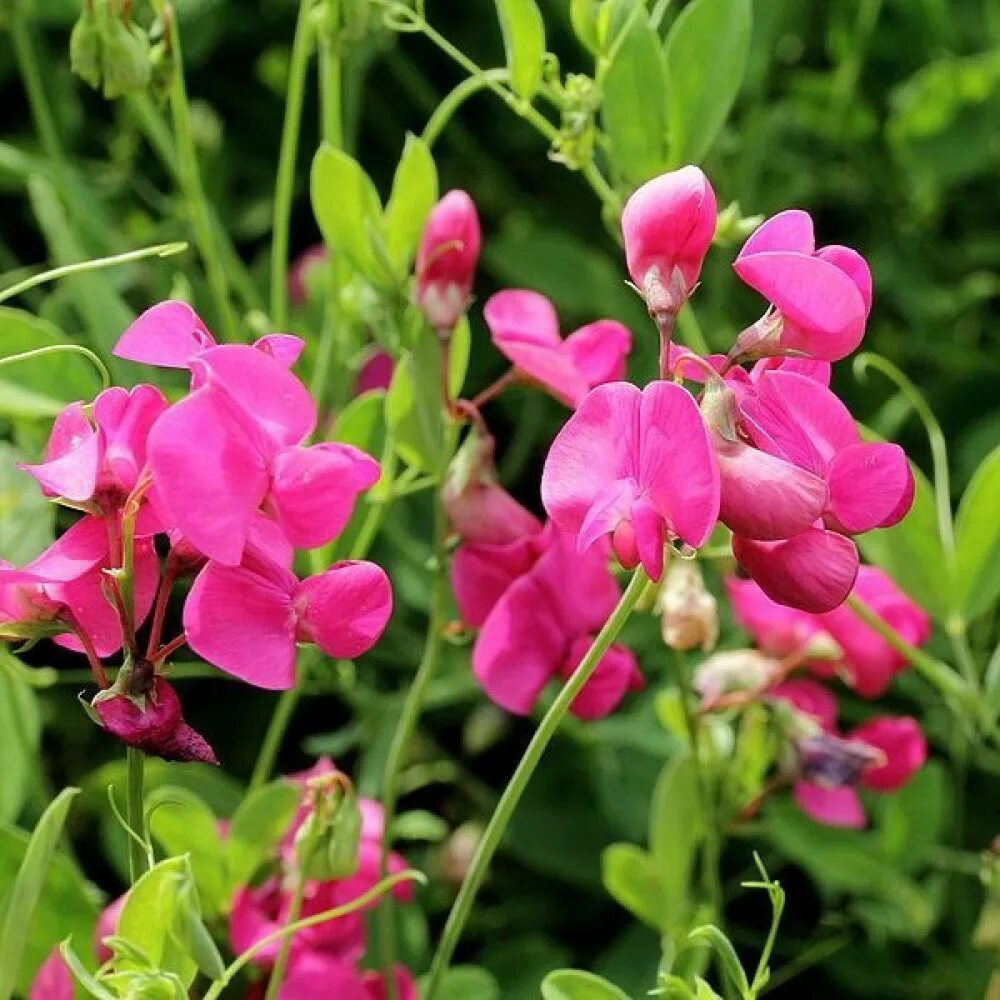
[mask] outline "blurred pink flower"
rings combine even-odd
[[[745,243],[733,266],[740,278],[770,301],[774,309],[739,337],[732,355],[763,357],[793,350],[823,361],[836,361],[848,355],[860,345],[871,305],[872,285],[868,263],[854,250],[841,246],[829,246],[816,250],[812,218],[803,211],[789,209],[764,222]]]
[[[614,320],[603,319],[581,327],[564,339],[560,335],[558,318],[552,303],[539,293],[520,289],[508,289],[495,294],[485,303],[484,316],[496,348],[510,360],[520,375],[536,382],[568,406],[576,407],[593,386],[624,378],[626,358],[633,344],[630,330]]]
[[[386,351],[379,349],[371,351],[362,365],[358,373],[354,388],[354,397],[359,396],[367,392],[382,389],[388,389],[394,372],[395,364],[393,357]]]
[[[290,300],[295,305],[301,305],[307,300],[311,278],[311,273],[325,264],[328,258],[326,247],[321,243],[316,243],[306,248],[291,261],[288,274],[288,287]]]
[[[706,426],[692,397],[678,384],[657,380],[641,390],[631,384],[618,382],[598,387],[589,394],[556,436],[545,462],[541,486],[543,504],[557,526],[577,536],[581,552],[610,534],[612,548],[621,565],[631,569],[641,562],[651,579],[658,580],[662,574],[665,543],[670,535],[693,547],[701,546],[709,536],[718,518],[720,497],[719,469]]]

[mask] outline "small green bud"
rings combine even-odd
[[[358,869],[362,818],[355,793],[338,784],[328,791],[316,788],[316,802],[312,811],[300,827],[295,838],[295,851],[299,864],[307,877],[324,881],[351,877]]]
[[[114,16],[106,22],[102,57],[104,93],[106,98],[113,99],[130,92],[143,90],[150,83],[152,68],[149,41],[145,33],[135,24],[126,25]]]
[[[71,70],[88,84],[92,88],[97,89],[101,82],[101,55],[102,43],[100,26],[94,10],[85,6],[71,33],[69,50]]]

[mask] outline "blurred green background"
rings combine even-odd
[[[737,198],[745,216],[799,206],[815,214],[820,241],[855,245],[872,263],[876,298],[865,346],[897,363],[926,394],[950,441],[955,495],[1000,436],[1000,8],[999,0],[755,0],[752,50],[745,84],[721,139],[704,165],[723,205]],[[599,968],[629,990],[647,989],[658,943],[604,894],[599,882],[599,850],[613,838],[643,839],[647,800],[665,750],[648,701],[641,701],[626,715],[589,728],[572,726],[532,785],[473,925],[465,954],[498,972],[506,998],[535,997],[540,970],[567,963]],[[160,112],[151,100],[107,102],[69,75],[67,45],[77,0],[3,0],[0,21],[17,8],[36,51],[34,67],[51,100],[53,136],[40,143],[6,30],[0,36],[0,269],[107,254],[154,242],[190,238],[157,139]],[[635,331],[635,377],[651,376],[656,333],[624,279],[622,254],[584,181],[548,158],[544,140],[488,93],[470,100],[434,146],[442,187],[464,187],[480,206],[486,244],[476,289],[480,302],[500,286],[531,286],[554,299],[566,330],[603,315],[620,318]],[[296,5],[282,0],[177,0],[199,157],[207,193],[254,278],[242,297],[264,306],[273,190]],[[816,888],[817,875],[791,841],[767,858],[791,892],[778,963],[811,957],[807,971],[774,990],[775,997],[981,997],[985,963],[967,949],[979,897],[972,878],[958,891],[967,912],[954,937],[912,934],[920,913],[841,905],[851,879]],[[378,694],[402,686],[419,656],[428,512],[419,498],[395,511],[378,555],[390,563],[402,613],[353,692],[309,699],[296,717],[281,765],[296,770],[322,750],[360,768],[362,787],[378,771],[354,754],[359,745],[384,745],[396,703]],[[369,32],[348,49],[346,61],[346,143],[385,195],[407,131],[418,132],[462,73],[424,38],[388,32],[373,13]],[[451,653],[420,753],[427,767],[451,768],[448,782],[421,782],[411,804],[441,812],[451,824],[482,815],[505,778],[529,728],[490,712],[469,680],[465,647]],[[249,773],[273,698],[219,680],[180,681],[187,713],[238,778]],[[546,445],[566,413],[539,393],[514,390],[490,408],[505,483],[537,510],[537,478]],[[43,697],[47,727],[40,770],[53,785],[77,780],[116,753],[61,686]],[[84,282],[71,282],[21,299],[67,333],[110,345],[130,318],[120,299]],[[736,248],[714,249],[693,304],[711,346],[724,349],[761,306],[728,269]],[[861,419],[901,441],[926,469],[928,455],[921,428],[877,373],[861,382],[844,362],[834,384]],[[216,320],[193,255],[108,272],[133,311],[170,294],[190,294],[211,326]],[[439,30],[484,67],[503,64],[501,40],[492,0],[431,1],[427,14]],[[318,241],[308,197],[308,161],[319,140],[317,100],[312,84],[307,94],[292,229],[293,254]],[[87,780],[91,807],[77,832],[87,874],[113,892],[117,878],[100,846],[115,830],[97,823],[110,767]],[[571,32],[567,2],[544,0],[548,42],[564,71],[587,71],[591,61]],[[996,826],[995,777],[972,785],[966,840],[985,847]],[[736,945],[757,948],[768,915],[762,903],[740,897],[733,909]],[[505,369],[477,320],[469,386],[476,392]],[[191,770],[189,778],[225,812],[240,793],[235,781]],[[633,629],[648,676],[663,654],[653,626]],[[725,872],[733,885],[747,875],[751,842],[730,847]],[[46,427],[16,423],[8,433],[26,453],[39,448]],[[922,795],[948,820],[948,795],[925,784]],[[410,854],[433,869],[436,853],[415,848]],[[447,902],[440,885],[429,893],[431,911]]]

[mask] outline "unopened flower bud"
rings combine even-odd
[[[424,229],[416,259],[417,301],[431,325],[445,339],[467,309],[481,245],[481,232],[475,205],[467,193],[460,190],[451,190],[433,208]]]
[[[455,829],[444,845],[440,856],[441,876],[450,884],[456,887],[460,886],[467,875],[483,832],[482,827],[476,822],[467,822]]]
[[[697,648],[707,652],[714,648],[718,638],[719,626],[716,599],[705,586],[701,571],[697,563],[690,560],[674,559],[671,564],[660,592],[657,608],[661,616],[661,629],[663,640],[668,647],[681,651]]]
[[[152,71],[148,36],[136,24],[126,24],[115,16],[107,17],[104,29],[102,55],[103,91],[106,98],[113,99],[128,93],[142,90],[149,84]]]
[[[695,670],[692,687],[702,696],[705,703],[709,704],[723,695],[739,692],[756,692],[765,690],[777,674],[779,667],[776,660],[756,650],[750,649],[720,651],[705,659]]]
[[[295,838],[295,851],[300,867],[307,877],[324,881],[351,877],[358,871],[362,817],[357,797],[353,789],[338,771],[313,777],[307,784],[314,801],[312,810],[297,831]]]
[[[101,80],[101,33],[96,13],[93,8],[85,5],[71,33],[69,50],[71,70],[88,84],[93,89],[99,88]]]
[[[642,186],[628,200],[622,215],[622,226],[628,269],[633,282],[643,295],[650,313],[661,325],[673,319],[697,283],[705,256],[714,236],[716,225],[716,199],[708,179],[698,167],[687,166],[652,179]]]

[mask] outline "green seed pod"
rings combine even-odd
[[[71,70],[93,88],[97,89],[101,82],[101,53],[102,45],[101,32],[96,13],[85,6],[74,26],[70,38],[69,50]]]
[[[114,17],[108,19],[104,38],[103,63],[104,96],[111,100],[130,92],[143,90],[150,82],[152,67],[148,36],[135,24],[126,25]]]

